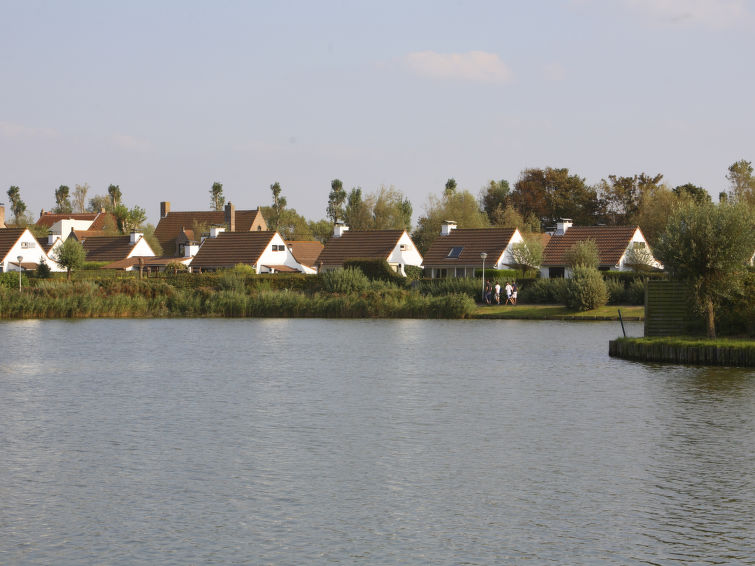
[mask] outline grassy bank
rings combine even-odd
[[[509,319],[554,320],[618,320],[618,310],[621,310],[623,321],[635,321],[644,320],[644,306],[605,306],[582,312],[575,312],[562,305],[524,305],[520,304],[516,306],[490,305],[478,305],[472,316],[476,318]]]
[[[716,365],[742,367],[755,367],[755,340],[749,339],[719,339],[715,340],[691,337],[673,337],[641,338],[620,338],[609,342],[609,355],[625,359],[653,362],[661,362],[685,364]]]

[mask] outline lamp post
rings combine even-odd
[[[486,252],[482,252],[481,251],[480,256],[482,260],[482,297],[483,303],[485,300],[485,258],[486,260],[488,254]]]
[[[18,255],[17,258],[19,270],[19,293],[21,290],[21,273],[22,269],[23,269],[21,264],[23,259],[23,255]]]

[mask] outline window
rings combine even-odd
[[[463,247],[459,246],[455,247],[452,247],[447,256],[447,258],[454,258],[458,259],[461,253],[462,253]]]
[[[633,248],[636,249],[644,249],[646,246],[645,242],[644,242],[638,241],[640,242],[633,242]]]
[[[565,268],[563,267],[550,267],[549,270],[549,278],[563,278],[565,275]]]
[[[408,249],[408,245],[406,244],[400,244],[400,251],[407,251]]]
[[[22,241],[20,247],[23,249],[35,248],[35,242],[30,242]]]
[[[272,251],[285,251],[285,245],[281,245],[273,244],[272,247]]]

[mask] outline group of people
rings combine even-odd
[[[484,299],[486,304],[490,304],[494,299],[496,304],[500,305],[501,297],[501,286],[499,282],[497,282],[493,286],[490,281],[486,280],[485,285]],[[506,299],[504,305],[510,304],[515,307],[517,300],[517,296],[518,290],[516,282],[509,282],[507,281],[504,288],[503,288],[506,295]]]

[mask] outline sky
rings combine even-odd
[[[238,210],[271,204],[270,184],[280,182],[289,206],[310,219],[324,219],[331,179],[340,178],[346,188],[361,187],[366,194],[392,185],[412,201],[415,219],[424,212],[430,195],[440,195],[449,177],[475,194],[492,179],[515,182],[525,167],[564,167],[593,184],[610,175],[661,174],[671,187],[689,182],[705,187],[714,197],[727,188],[727,167],[739,159],[755,160],[755,0],[728,0],[356,1],[146,1],[0,0],[0,201],[8,202],[6,190],[16,184],[33,217],[54,206],[54,190],[60,185],[89,184],[89,196],[105,193],[110,183],[120,185],[125,205],[145,207],[150,222],[158,222],[160,201],[170,201],[172,210],[208,210],[210,186],[217,180]]]

